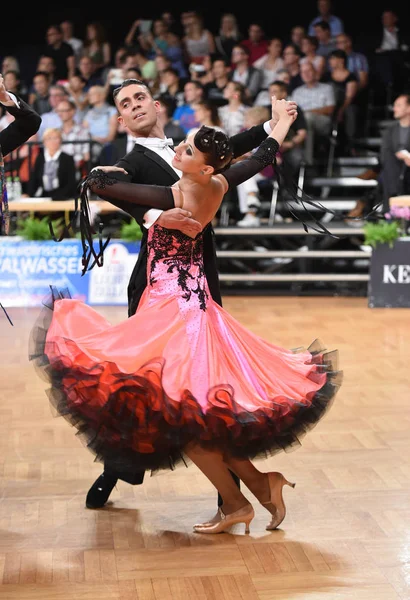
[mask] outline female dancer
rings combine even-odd
[[[221,494],[224,502],[215,520],[193,526],[195,531],[210,534],[228,530],[234,523],[245,522],[247,532],[255,511],[233,480],[228,469],[236,473],[272,516],[267,529],[275,529],[285,517],[282,489],[287,482],[281,473],[261,473],[249,460],[258,456],[267,456],[299,444],[299,438],[321,418],[340,386],[341,374],[335,367],[336,353],[327,353],[317,341],[307,349],[289,350],[274,345],[248,331],[211,299],[205,278],[202,251],[202,231],[194,238],[154,224],[148,231],[148,284],[135,315],[113,326],[92,308],[55,290],[47,308],[48,322],[34,328],[32,339],[38,346],[32,357],[51,383],[50,395],[59,413],[72,423],[98,458],[123,457],[149,469],[172,468],[186,456],[200,468]],[[172,205],[184,207],[205,227],[211,222],[229,186],[242,182],[272,162],[296,115],[287,113],[287,101],[272,99],[272,109],[280,117],[271,134],[253,155],[228,168],[232,156],[227,135],[206,126],[189,135],[177,148],[173,164],[184,175],[170,188],[121,182],[97,169],[84,182],[82,192],[83,222],[86,226],[88,190],[124,208],[127,202],[165,209]]]

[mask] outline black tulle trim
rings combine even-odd
[[[315,426],[329,408],[342,382],[342,372],[337,370],[337,352],[325,352],[317,340],[308,349],[312,356],[312,363],[318,365],[317,371],[311,374],[312,381],[318,373],[327,373],[326,383],[312,397],[309,407],[296,402],[288,404],[272,403],[272,408],[249,412],[243,410],[235,401],[235,391],[228,385],[221,385],[209,390],[210,409],[204,414],[198,402],[187,389],[179,402],[166,395],[162,385],[163,359],[152,360],[136,373],[130,374],[121,373],[114,363],[99,363],[88,369],[72,365],[63,355],[59,364],[51,367],[46,353],[52,349],[46,339],[55,299],[68,296],[59,292],[47,302],[30,336],[30,357],[41,377],[51,384],[47,394],[57,416],[62,416],[77,430],[77,434],[98,461],[114,463],[124,471],[135,471],[136,465],[140,469],[173,469],[179,464],[186,464],[182,449],[193,440],[205,448],[225,451],[238,458],[269,457],[281,451],[288,451],[300,445],[302,437]],[[104,394],[106,401],[98,412],[85,401],[78,405],[82,389],[88,399]],[[99,382],[99,375],[108,370],[111,374],[109,391]]]

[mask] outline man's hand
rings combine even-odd
[[[180,231],[186,235],[193,238],[202,230],[201,224],[197,221],[191,218],[192,213],[186,210],[179,208],[175,208],[162,212],[156,222],[163,227],[170,229],[175,229]]]

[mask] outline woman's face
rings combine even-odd
[[[172,162],[173,166],[184,173],[191,174],[201,173],[200,172],[205,165],[205,155],[197,149],[194,143],[195,132],[188,135],[175,149],[175,155]]]

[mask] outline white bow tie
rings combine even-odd
[[[136,138],[134,143],[138,143],[146,147],[151,147],[164,148],[168,146],[172,148],[174,145],[173,138]]]

